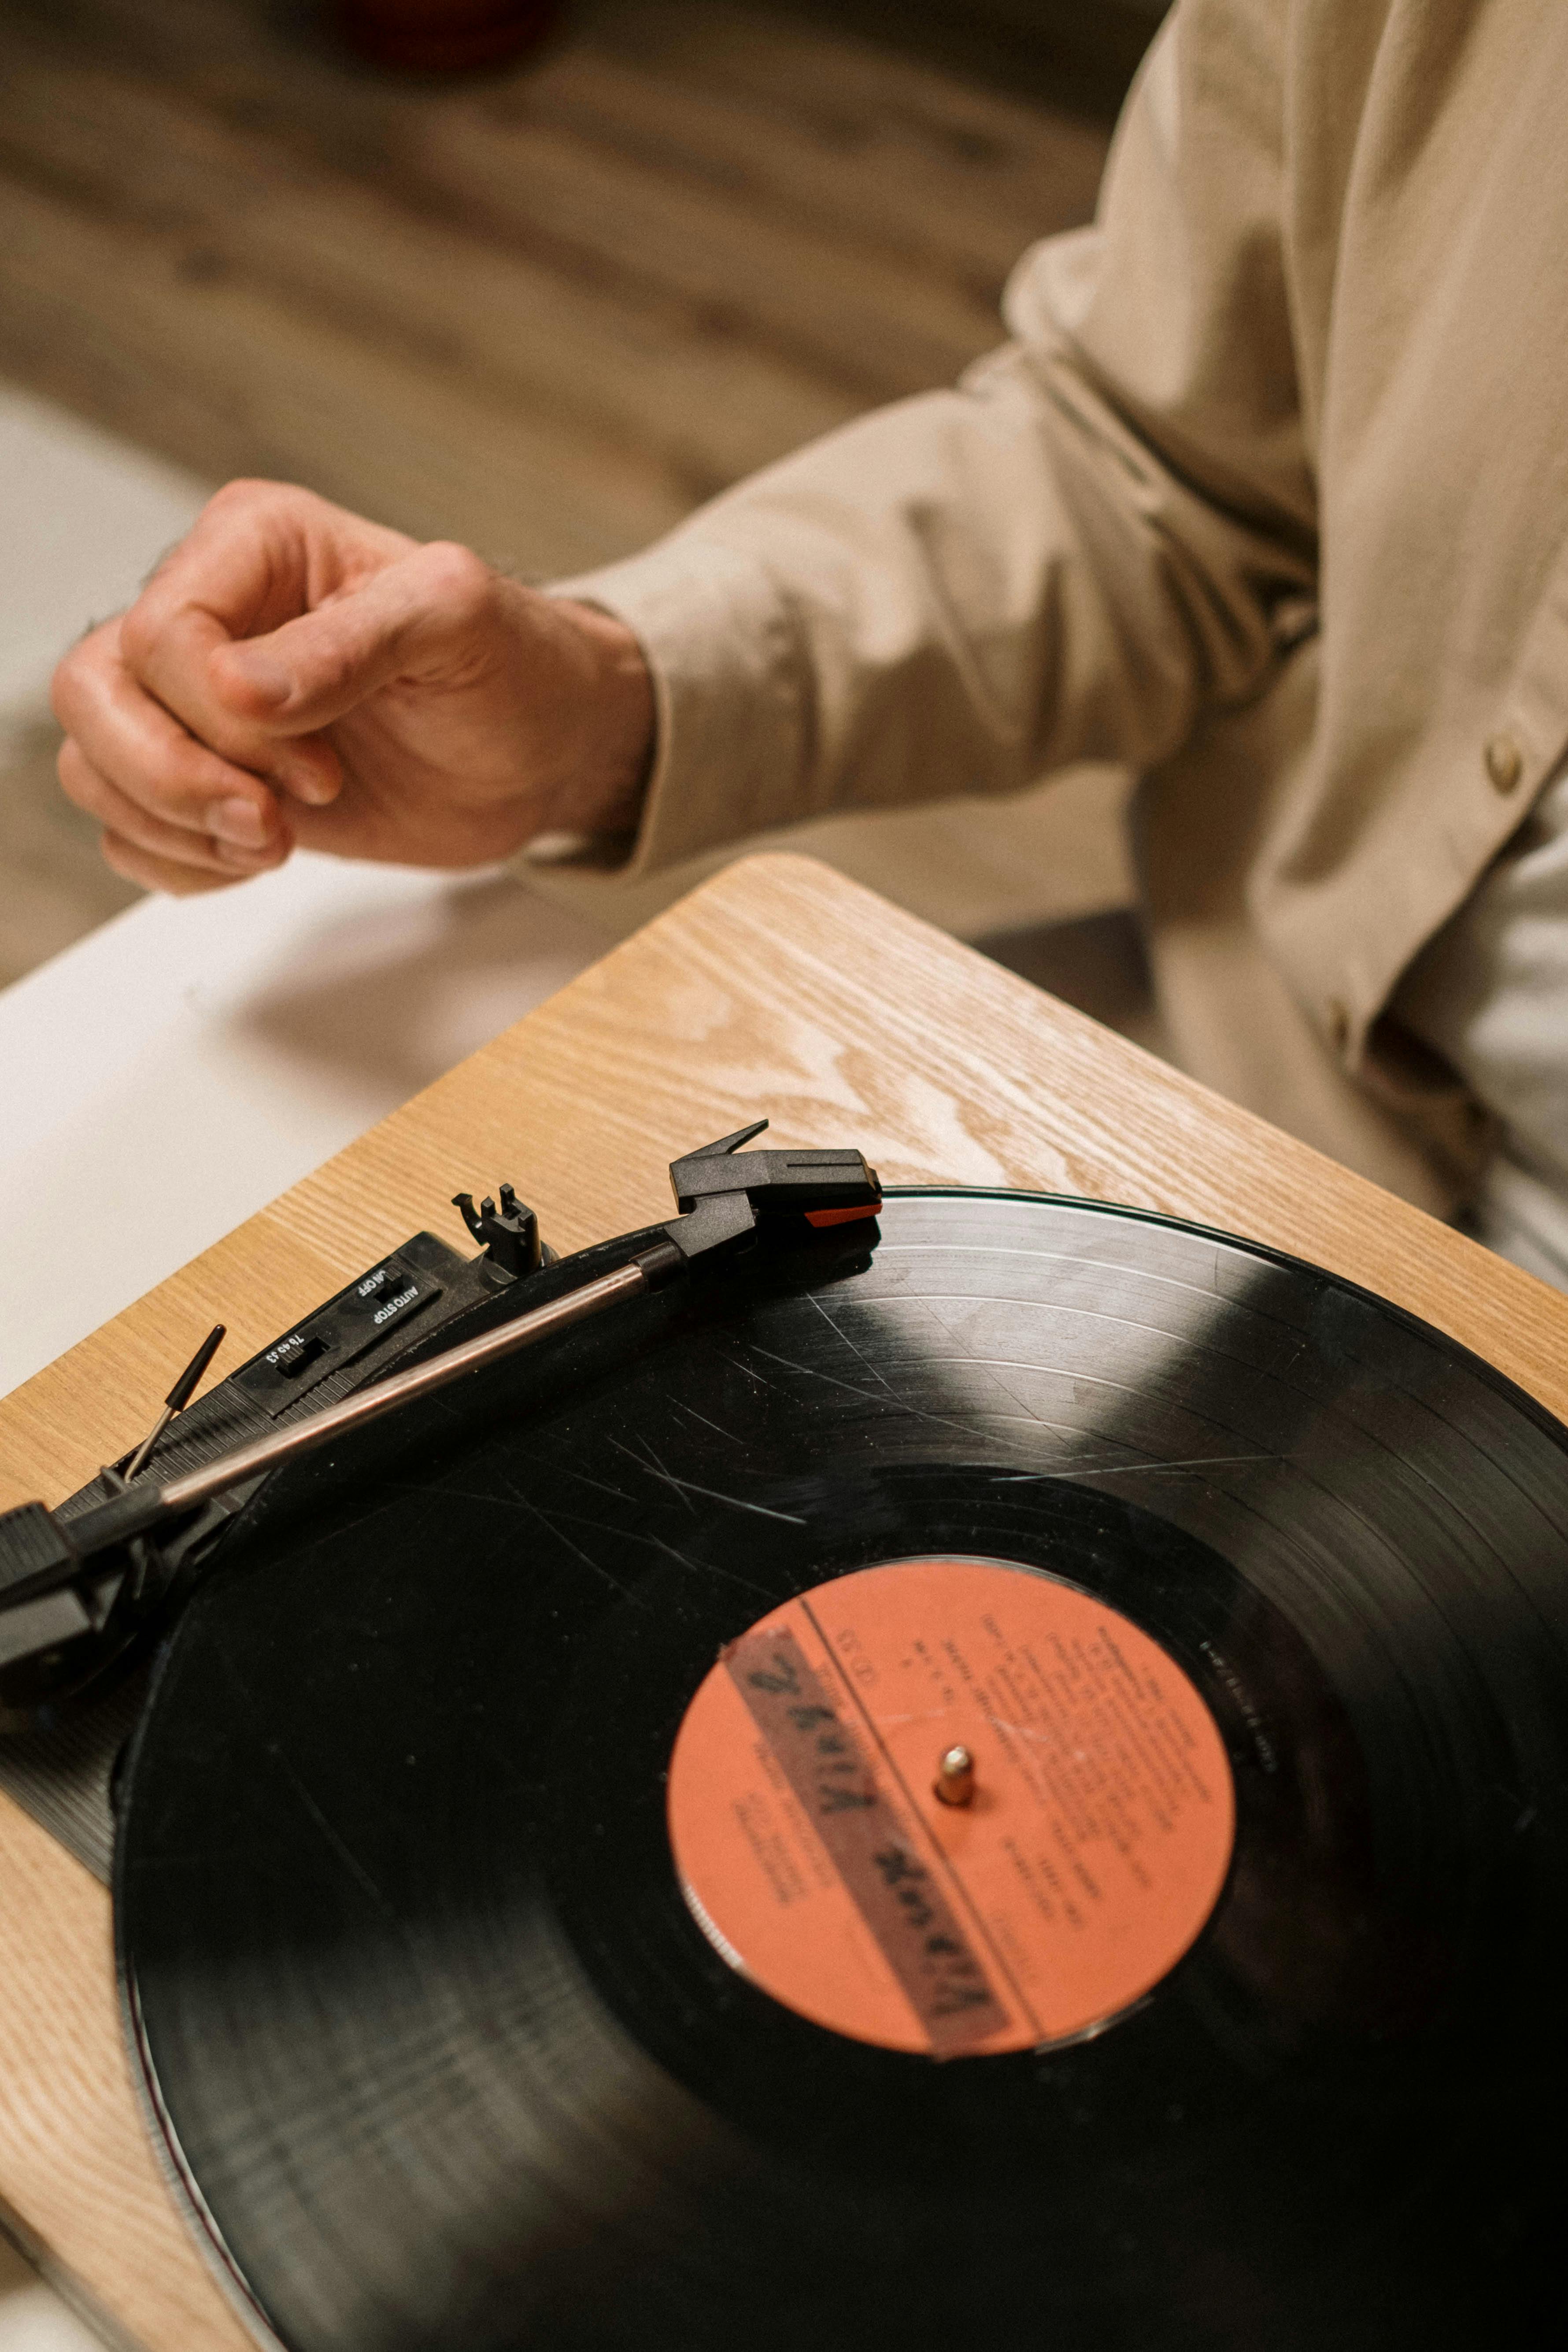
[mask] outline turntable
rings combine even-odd
[[[351,1370],[376,1313],[409,1314],[405,1402],[224,1491],[241,1506],[177,1597],[150,1665],[12,1760],[0,1815],[0,2193],[33,2244],[142,2343],[237,2344],[247,2325],[293,2346],[945,2345],[963,2328],[1080,2345],[1230,2347],[1547,2341],[1563,2169],[1542,2141],[1564,2064],[1554,2000],[1565,1728],[1568,1308],[1514,1271],[819,868],[773,858],[733,868],[0,1409],[5,1504],[58,1499],[120,1463],[195,1337],[216,1318],[233,1329],[218,1366],[277,1432],[376,1395]],[[563,1259],[539,1266],[523,1213],[503,1200],[485,1232],[409,1246],[452,1189],[514,1174]],[[456,1346],[489,1347],[600,1284],[605,1309],[436,1381]],[[123,2018],[109,1945],[103,1725],[120,1751],[115,1895]],[[681,1213],[731,1224],[670,1279],[669,1160]],[[785,1171],[827,1145],[839,1193],[786,1198]],[[774,1146],[772,1188],[733,1176]]]

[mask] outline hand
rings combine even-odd
[[[457,867],[500,859],[542,831],[613,831],[633,824],[654,738],[653,688],[636,637],[607,614],[522,587],[456,544],[421,544],[289,486],[237,481],[219,492],[129,611],[84,637],[57,669],[52,703],[68,737],[58,762],[65,793],[103,824],[102,853],[115,870],[153,888],[183,893],[221,886],[281,863],[296,843],[352,857]]]

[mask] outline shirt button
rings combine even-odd
[[[1351,1029],[1351,1016],[1348,1007],[1342,1000],[1336,998],[1330,1000],[1326,1009],[1329,1034],[1335,1052],[1342,1053],[1348,1042]]]
[[[1523,772],[1523,756],[1516,740],[1509,734],[1500,734],[1489,739],[1485,747],[1485,763],[1489,781],[1500,794],[1510,793],[1519,783]]]

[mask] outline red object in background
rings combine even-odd
[[[336,14],[345,37],[363,55],[378,63],[426,72],[458,71],[499,64],[516,58],[540,44],[555,28],[563,13],[562,0],[338,0]]]

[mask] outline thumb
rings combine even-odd
[[[501,578],[468,550],[439,542],[421,548],[265,635],[223,643],[209,656],[213,689],[233,713],[283,737],[315,732],[342,719],[397,676],[426,674],[433,682],[443,674],[467,667],[496,617]]]

